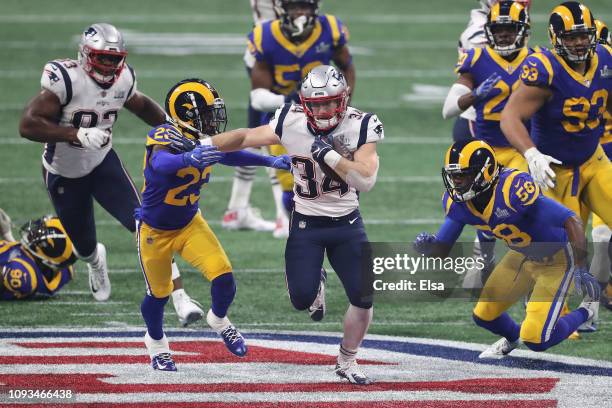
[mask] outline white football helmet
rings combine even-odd
[[[104,85],[108,85],[114,83],[119,76],[125,65],[125,61],[127,53],[122,33],[115,26],[105,23],[96,23],[86,28],[81,37],[79,44],[78,61],[86,72],[97,82]]]
[[[307,74],[302,83],[300,91],[300,96],[301,102],[309,123],[315,130],[322,131],[328,130],[338,125],[346,113],[350,90],[343,74],[334,67],[329,65],[321,65],[314,68]]]

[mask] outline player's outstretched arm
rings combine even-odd
[[[70,127],[63,127],[58,125],[61,114],[61,106],[60,101],[56,94],[44,88],[40,93],[30,100],[23,111],[19,126],[19,132],[22,137],[33,141],[45,143],[48,142],[79,142],[77,135],[78,129]]]
[[[256,128],[241,128],[221,133],[210,138],[202,141],[203,144],[210,144],[218,147],[219,150],[224,152],[242,150],[249,147],[258,147],[272,145],[280,143],[280,139],[275,133],[271,126],[267,125],[263,125]]]
[[[459,237],[465,225],[446,216],[444,223],[436,234],[432,234],[425,232],[423,232],[417,235],[413,244],[413,248],[418,253],[430,257],[439,257],[443,258],[447,257],[456,241]]]
[[[124,105],[126,108],[148,124],[152,126],[158,126],[164,123],[166,119],[166,115],[164,111],[158,103],[143,93],[136,91]]]
[[[226,153],[224,157],[220,161],[221,164],[228,166],[261,166],[284,170],[290,170],[291,166],[291,159],[288,155],[274,156],[263,155],[243,150],[232,152]]]

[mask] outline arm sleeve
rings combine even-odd
[[[451,244],[455,243],[461,234],[464,226],[464,224],[449,217],[446,217],[443,224],[435,235],[436,237],[436,241],[439,242]]]
[[[228,152],[226,153],[224,158],[219,162],[222,164],[228,166],[269,166],[272,162],[272,156],[269,156],[252,153],[245,150],[240,150],[242,151]]]
[[[172,174],[182,168],[186,167],[181,154],[173,154],[168,151],[163,150],[160,150],[153,152],[150,161],[151,168],[155,171],[164,174]]]

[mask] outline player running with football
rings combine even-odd
[[[200,79],[186,79],[173,86],[167,94],[165,105],[169,121],[151,130],[147,136],[144,170],[145,181],[142,206],[136,210],[138,254],[146,285],[146,294],[140,308],[147,327],[145,343],[151,358],[152,366],[155,370],[176,371],[176,367],[171,355],[169,344],[163,330],[164,307],[172,290],[171,265],[174,254],[178,254],[203,274],[211,283],[211,307],[207,315],[207,323],[220,335],[229,351],[240,357],[246,355],[247,348],[243,337],[228,319],[227,312],[235,296],[236,288],[231,265],[221,245],[199,211],[200,190],[210,181],[212,164],[266,166],[288,170],[291,166],[288,156],[272,157],[243,152],[221,153],[214,147],[200,145],[200,139],[216,134],[225,129],[227,121],[225,105],[215,88],[207,82]]]
[[[418,253],[433,257],[446,257],[466,224],[485,229],[506,242],[509,250],[492,272],[485,284],[473,312],[475,324],[503,337],[480,354],[480,358],[502,358],[523,343],[533,351],[544,351],[566,339],[582,324],[593,318],[601,290],[596,280],[588,271],[585,233],[580,218],[570,210],[553,200],[542,195],[539,187],[527,173],[499,166],[492,148],[483,141],[458,141],[448,149],[442,173],[446,191],[442,200],[446,215],[444,223],[436,234],[420,233],[413,244]],[[576,310],[560,318],[562,308],[573,280],[576,290],[585,293],[584,300]],[[525,318],[520,325],[511,318],[507,310],[530,292]]]
[[[238,129],[213,137],[211,142],[224,152],[250,147],[283,144],[291,157],[294,176],[295,207],[292,213],[289,237],[285,248],[286,279],[291,302],[297,310],[306,310],[315,305],[324,305],[322,298],[321,268],[325,253],[343,285],[350,304],[344,318],[344,332],[335,370],[336,374],[354,384],[366,385],[372,382],[356,363],[356,355],[372,319],[372,293],[362,288],[365,278],[362,274],[363,247],[368,241],[359,210],[358,193],[370,191],[375,184],[379,165],[375,144],[384,138],[383,126],[375,114],[362,112],[347,105],[350,91],[344,75],[332,66],[322,65],[313,68],[303,80],[300,91],[301,104],[287,104],[278,110],[269,124],[252,129]]]
[[[19,129],[22,137],[46,144],[42,159],[45,185],[57,214],[73,243],[76,255],[88,265],[90,290],[97,301],[105,301],[110,297],[111,285],[108,275],[105,245],[97,241],[92,197],[128,230],[135,233],[134,209],[141,205],[139,194],[125,167],[112,147],[112,128],[121,109],[125,107],[146,123],[153,126],[165,122],[165,112],[155,101],[137,90],[135,72],[126,62],[127,52],[121,32],[109,24],[97,23],[88,27],[82,34],[79,45],[78,61],[70,59],[54,60],[45,65],[41,80],[42,91],[30,101],[24,110]],[[178,268],[173,263],[173,303],[180,322],[184,326],[203,317],[203,312],[184,291]]]

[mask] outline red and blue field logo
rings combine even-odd
[[[152,371],[142,339],[143,330],[5,330],[0,333],[0,408],[14,407],[18,404],[49,407],[176,407],[187,408],[282,407],[371,408],[376,407],[491,408],[596,407],[612,406],[612,363],[522,351],[515,351],[512,357],[497,361],[483,361],[476,358],[484,346],[457,342],[369,335],[360,352],[360,365],[376,383],[366,387],[351,385],[338,379],[333,372],[340,336],[333,334],[258,332],[246,333],[250,353],[243,359],[234,358],[210,332],[179,330],[167,332],[179,372],[173,373]]]

